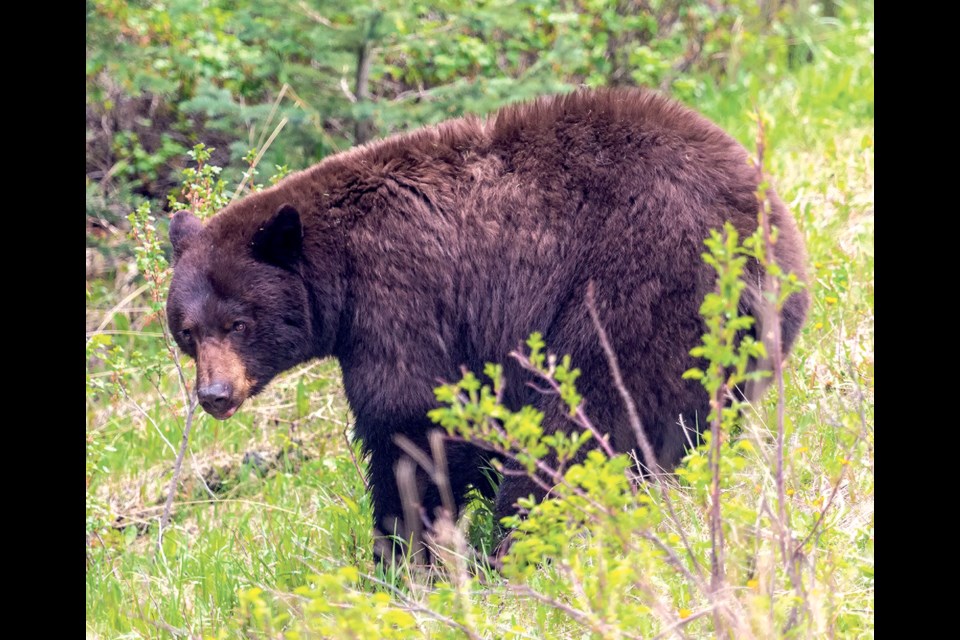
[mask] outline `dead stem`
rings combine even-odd
[[[630,423],[650,471],[659,484],[664,502],[670,516],[676,526],[688,556],[698,577],[702,579],[702,569],[675,511],[664,476],[661,471],[652,446],[647,438],[634,400],[624,385],[616,356],[605,330],[600,321],[599,314],[596,308],[594,285],[592,281],[587,286],[586,304],[608,362],[615,385],[626,406]]]
[[[189,436],[198,402],[196,396],[191,395],[187,413],[181,446],[175,461],[173,473],[169,487],[163,512],[160,521],[157,544],[158,551],[162,549],[162,543],[163,533],[169,520],[170,514],[183,461],[187,448],[189,440]]]

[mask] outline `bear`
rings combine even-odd
[[[432,424],[426,414],[437,405],[433,388],[494,361],[504,365],[504,405],[514,410],[529,403],[544,413],[544,431],[570,428],[560,401],[535,392],[521,367],[506,356],[537,331],[553,353],[568,354],[582,373],[577,382],[587,415],[620,453],[638,449],[584,296],[591,286],[595,306],[660,467],[671,469],[681,461],[690,440],[686,428],[702,432],[710,406],[703,386],[682,376],[699,362],[689,354],[706,330],[698,308],[715,285],[715,273],[701,258],[709,232],[730,222],[744,238],[758,226],[758,176],[746,149],[704,116],[650,89],[578,90],[504,107],[486,118],[467,116],[376,141],[332,156],[265,189],[234,201],[204,223],[185,210],[172,215],[169,232],[175,266],[167,301],[168,325],[180,348],[196,361],[196,394],[205,412],[224,420],[284,370],[314,358],[336,357],[341,367],[345,391],[366,457],[377,538],[407,532],[394,468],[403,455],[395,440],[402,435],[426,452]],[[489,492],[490,453],[466,443],[450,441],[446,446],[450,486],[459,511],[471,486]],[[806,282],[804,241],[792,216],[772,188],[767,191],[771,223],[779,229],[774,258],[781,267]],[[782,354],[787,356],[804,322],[810,298],[804,289],[789,296],[779,317]],[[495,494],[497,517],[515,514],[517,499],[546,493],[523,474],[506,474]],[[762,267],[750,262],[742,306],[762,324]],[[442,502],[438,489],[421,470],[418,480],[421,513],[430,519]]]

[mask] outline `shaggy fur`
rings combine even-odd
[[[231,204],[203,226],[187,212],[174,215],[170,229],[177,263],[168,301],[169,324],[182,348],[198,360],[198,390],[205,392],[205,409],[224,418],[281,371],[312,358],[334,355],[341,364],[347,397],[356,418],[356,430],[368,455],[376,525],[391,532],[402,512],[393,470],[400,454],[393,437],[402,433],[426,450],[434,385],[459,379],[462,365],[479,373],[485,361],[506,363],[508,406],[534,403],[544,412],[546,429],[563,429],[567,423],[559,403],[531,392],[517,366],[506,355],[534,331],[542,332],[550,351],[573,356],[587,413],[621,452],[636,446],[584,301],[587,284],[595,282],[597,308],[661,465],[672,468],[682,457],[687,439],[678,422],[702,427],[709,406],[701,384],[681,379],[682,372],[698,363],[688,354],[705,330],[697,309],[714,284],[714,272],[700,259],[709,230],[729,221],[745,236],[757,225],[756,176],[745,150],[714,124],[672,100],[643,90],[582,91],[505,108],[486,119],[457,119],[338,154],[263,191]],[[805,281],[804,245],[791,215],[772,191],[772,221],[780,230],[776,260]],[[462,444],[448,450],[452,487],[458,501],[473,484],[483,487],[484,453]],[[787,301],[781,323],[784,355],[789,351],[804,320],[809,296],[798,292]],[[498,493],[498,514],[510,514],[518,497],[543,494],[529,481],[507,476]],[[744,310],[758,316],[760,273],[752,264]],[[429,515],[440,502],[436,488],[424,482],[421,504]]]

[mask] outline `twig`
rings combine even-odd
[[[338,29],[338,27],[328,19],[309,7],[305,1],[301,0],[298,5],[303,13],[312,20],[322,25],[332,29]]]
[[[369,102],[371,98],[369,81],[374,49],[372,45],[377,27],[383,15],[378,9],[372,15],[367,26],[366,32],[356,51],[357,57],[354,94],[358,103]],[[365,143],[372,138],[375,131],[373,121],[370,115],[356,120],[354,130],[354,142],[358,145]]]
[[[726,396],[727,386],[724,382],[710,399],[711,408],[714,418],[711,428],[711,444],[709,454],[709,466],[711,479],[709,520],[711,551],[711,596],[716,605],[716,596],[720,591],[724,581],[724,546],[723,524],[720,509],[720,460],[723,431],[722,426],[722,399]],[[719,636],[722,631],[727,631],[725,635],[730,636],[729,630],[724,630],[721,613],[718,607],[714,607],[713,611],[715,626],[715,633]]]
[[[624,385],[617,358],[602,324],[595,304],[595,288],[592,279],[588,284],[586,296],[586,304],[608,362],[615,385],[626,406],[630,424],[651,473],[661,487],[661,493],[671,518],[675,523],[684,546],[698,577],[702,578],[702,569],[675,511],[665,479],[661,473],[653,448],[646,436],[635,402]]]
[[[252,170],[256,167],[269,147],[282,129],[288,123],[288,118],[284,117],[278,124],[271,135],[268,139],[263,147],[261,147],[250,166],[249,170],[244,173],[243,179],[233,194],[230,199],[231,202],[235,200],[243,190],[248,180],[252,174]]]
[[[827,502],[819,514],[817,519],[809,532],[802,541],[797,544],[793,550],[792,556],[795,557],[800,553],[802,549],[815,533],[820,525],[823,521],[827,512],[832,505],[842,483],[843,476],[847,466],[844,466],[830,495]]]
[[[839,491],[841,485],[851,457],[853,454],[853,450],[859,442],[861,438],[857,437],[851,444],[844,457],[848,462],[841,470],[836,482],[826,503],[820,512],[817,519],[809,532],[800,543],[796,545],[793,551],[794,556],[800,553],[802,549],[813,536],[825,518],[827,512],[830,508]]]
[[[409,456],[431,477],[434,475],[435,471],[434,465],[426,453],[415,444],[409,438],[402,434],[396,434],[393,438],[394,443]]]
[[[687,617],[680,620],[668,626],[650,640],[660,640],[677,631],[688,624],[706,615],[711,614],[716,608],[715,604],[691,614]]]
[[[127,391],[125,385],[120,385],[120,391],[135,409],[141,413],[154,428],[163,442],[167,445],[171,452],[176,452],[176,449],[163,433],[152,417],[135,401],[131,397]]]
[[[353,445],[349,439],[348,428],[345,428],[342,433],[347,445],[347,449],[349,453],[354,466],[364,485],[365,490],[369,490],[368,482],[365,474],[363,473],[353,450]]]
[[[162,549],[162,541],[163,533],[169,519],[177,484],[188,443],[189,436],[198,402],[196,396],[192,395],[187,413],[181,446],[174,465],[173,475],[169,487],[163,513],[161,517],[157,543],[158,549]]]
[[[415,603],[405,594],[394,585],[368,574],[360,574],[364,579],[390,590],[406,610],[423,614],[459,630],[472,640],[481,640],[481,636],[468,627],[450,618],[430,609],[421,606]]]
[[[650,541],[668,556],[669,562],[675,566],[687,579],[690,583],[698,585],[705,594],[708,591],[702,581],[702,577],[693,575],[684,565],[680,559],[673,550],[658,537],[650,531],[646,531],[641,535]]]
[[[205,490],[212,500],[216,501],[217,497],[200,472],[194,453],[191,450],[190,454],[193,462],[192,469],[197,478]],[[170,402],[157,383],[151,377],[150,382],[157,394],[161,400],[171,413],[176,413]],[[172,444],[170,447],[173,450]]]
[[[422,536],[421,516],[422,506],[418,490],[416,476],[416,464],[411,458],[401,457],[397,462],[394,468],[398,492],[401,500],[401,505],[404,522],[404,528],[403,535],[409,545],[409,558],[416,558],[425,549]]]
[[[578,487],[569,483],[562,472],[552,468],[541,460],[535,460],[536,470],[555,482],[553,486],[546,482],[535,472],[531,473],[526,470],[524,462],[507,446],[500,446],[494,445],[481,438],[468,438],[454,435],[450,437],[459,441],[474,445],[488,451],[519,464],[521,468],[514,470],[503,468],[499,471],[505,476],[522,476],[529,479],[548,496],[556,486],[562,485],[598,511],[611,517],[615,517],[614,511],[610,508],[597,502],[589,494]],[[567,504],[588,517],[593,516],[583,505],[572,503]],[[496,424],[493,428],[498,428]]]
[[[508,585],[511,591],[520,595],[530,597],[565,613],[577,623],[605,637],[609,632],[608,626],[601,621],[592,619],[593,617],[588,612],[582,611],[556,599],[538,592],[525,585]],[[642,637],[619,630],[622,637],[639,640]]]
[[[288,84],[284,83],[280,91],[275,99],[270,112],[264,124],[259,138],[256,145],[256,148],[261,148],[269,126],[272,122],[281,101],[289,88]]]
[[[125,305],[144,292],[150,287],[150,283],[146,283],[141,286],[125,297],[112,308],[107,313],[102,321],[95,331],[87,334],[88,339],[101,333],[109,323],[117,312]]]
[[[178,350],[175,342],[171,337],[166,323],[163,318],[159,318],[159,322],[162,332],[164,341],[171,359],[175,366],[177,373],[184,404],[189,406],[190,400],[190,395],[188,383],[181,364]]]
[[[780,533],[779,540],[782,556],[792,583],[805,610],[808,606],[801,577],[797,570],[797,553],[789,553],[792,539],[786,500],[784,470],[785,414],[785,387],[783,374],[781,325],[778,304],[780,289],[779,279],[770,276],[768,264],[775,259],[770,219],[770,206],[769,195],[765,184],[763,167],[765,147],[765,134],[762,115],[758,112],[757,117],[758,128],[756,144],[757,148],[757,159],[755,165],[758,187],[757,194],[759,223],[763,230],[765,279],[767,294],[766,315],[772,319],[772,327],[765,327],[770,333],[770,358],[777,387],[777,426],[776,481],[778,500],[778,517],[780,521]],[[796,623],[796,606],[794,606],[783,631],[785,635]]]
[[[457,518],[456,503],[449,480],[446,452],[444,444],[444,434],[439,430],[433,430],[428,435],[431,451],[434,461],[434,472],[432,476],[441,496],[442,503],[450,518]]]
[[[560,395],[560,386],[552,376],[545,374],[531,363],[527,357],[518,349],[508,354],[520,363],[522,368],[536,375],[548,383],[549,388],[542,388],[531,382],[527,385],[542,395]],[[604,437],[587,416],[583,408],[583,401],[575,409],[576,420],[574,422],[586,428],[602,448],[609,458],[613,458],[616,454],[607,437]]]
[[[346,97],[351,103],[355,103],[358,101],[357,96],[353,93],[349,87],[346,77],[342,76],[340,80],[340,87],[342,91]]]
[[[595,302],[595,288],[592,280],[587,284],[586,304],[608,362],[615,386],[625,405],[628,413],[629,422],[649,468],[654,475],[660,475],[660,467],[658,463],[652,446],[645,433],[636,405],[624,384],[616,354],[601,323]]]

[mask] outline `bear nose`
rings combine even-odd
[[[230,398],[232,394],[232,390],[229,384],[221,382],[217,382],[202,388],[198,389],[198,398],[203,407],[207,410],[216,413],[221,413],[229,408]]]

